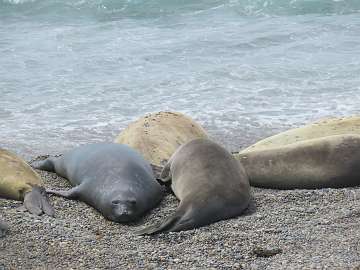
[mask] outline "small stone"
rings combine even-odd
[[[258,257],[270,257],[276,255],[283,252],[282,251],[280,248],[268,248],[256,247],[253,249],[253,253]]]

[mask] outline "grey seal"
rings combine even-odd
[[[241,164],[224,148],[211,140],[202,138],[193,140],[179,147],[162,170],[160,182],[171,183],[171,189],[180,201],[180,203],[174,214],[167,218],[163,223],[146,228],[137,232],[140,235],[150,235],[165,232],[188,230],[240,215],[248,206],[250,198],[250,188],[247,175]]]
[[[360,185],[360,135],[336,135],[302,141],[279,147],[262,150],[246,152],[238,154],[238,158],[245,168],[252,186],[265,188],[284,189],[297,189],[334,188],[348,187]]]
[[[40,162],[33,164],[34,168],[55,172],[62,177],[67,178],[74,187],[67,191],[62,191],[48,190],[48,192],[71,199],[77,199],[83,201],[98,210],[106,218],[112,221],[119,222],[130,222],[135,220],[157,205],[160,201],[163,195],[162,189],[160,185],[155,179],[150,165],[139,153],[128,146],[114,143],[98,143],[78,147],[61,156],[56,158],[52,157]]]

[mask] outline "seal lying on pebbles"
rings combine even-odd
[[[323,137],[335,135],[356,134],[360,135],[360,116],[353,116],[351,117],[336,118],[324,119],[316,122],[302,127],[289,130],[267,138],[260,141],[239,152],[241,153],[246,153],[252,151],[264,150],[275,147],[280,147],[297,142]]]
[[[9,229],[9,226],[7,224],[0,220],[0,238],[4,237]]]
[[[195,139],[181,146],[173,155],[162,171],[161,178],[165,184],[171,180],[171,187],[174,193],[180,202],[176,212],[161,224],[148,227],[138,232],[139,235],[150,235],[164,232],[188,230],[202,226],[221,220],[226,219],[240,215],[248,206],[250,198],[250,188],[247,175],[241,165],[229,152],[219,145],[207,139]]]
[[[126,144],[140,152],[152,165],[160,166],[164,166],[171,156],[179,146],[191,140],[198,138],[206,138],[208,137],[205,131],[202,127],[189,117],[177,112],[158,112],[143,117],[132,123],[124,130],[123,130],[115,140],[116,143]]]
[[[360,135],[336,135],[326,137],[303,141],[265,150],[254,151],[238,154],[238,158],[245,168],[252,186],[265,188],[286,189],[290,189],[339,188],[360,185]]]
[[[23,201],[26,209],[33,214],[40,215],[44,213],[50,216],[54,216],[54,210],[50,203],[44,188],[42,186],[42,182],[40,176],[23,160],[12,153],[4,149],[0,149],[0,197],[2,198]]]
[[[150,164],[136,151],[125,145],[113,143],[100,143],[81,146],[57,158],[50,158],[33,164],[34,167],[43,170],[55,172],[59,175],[68,179],[74,187],[67,191],[58,191],[50,190],[47,192],[71,199],[78,199],[85,202],[99,211],[109,220],[117,222],[130,222],[140,217],[146,212],[156,206],[160,201],[163,195],[160,184],[155,180]]]

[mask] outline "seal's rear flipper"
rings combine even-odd
[[[180,203],[180,204],[175,213],[169,217],[162,223],[157,225],[153,225],[136,232],[137,235],[152,235],[157,234],[163,232],[173,232],[187,230],[192,229],[198,226],[194,222],[195,218],[194,217],[194,211],[192,210],[188,211],[184,210],[189,208],[185,205]]]
[[[38,161],[33,162],[31,165],[33,168],[37,169],[51,172],[55,172],[54,160],[55,159],[50,157],[44,160]]]
[[[36,215],[40,215],[44,213],[49,216],[54,216],[54,210],[50,203],[49,199],[45,190],[43,187],[38,186],[34,185],[36,186],[33,186],[31,191],[26,193],[24,197],[24,205],[27,210],[31,213]]]
[[[50,194],[52,194],[69,199],[77,199],[78,197],[81,186],[81,185],[77,186],[72,188],[73,189],[67,190],[57,190],[47,189],[46,192]]]
[[[0,238],[4,237],[8,231],[9,230],[9,226],[5,223],[0,220]]]
[[[158,233],[170,231],[173,226],[181,217],[179,214],[178,216],[175,212],[175,214],[166,219],[162,224],[153,225],[145,228],[136,232],[137,235],[151,235],[158,234]]]

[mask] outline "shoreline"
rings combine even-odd
[[[54,141],[50,138],[39,138],[39,142],[34,145],[32,141],[28,142],[23,141],[20,143],[17,141],[3,141],[0,147],[15,153],[22,158],[29,162],[30,161],[35,159],[40,156],[55,155],[61,154],[78,146],[89,143],[109,142],[113,142],[116,137],[127,127],[125,127],[116,131],[110,136],[97,137],[84,139],[77,138],[75,141],[71,141],[71,136],[66,139],[65,142],[59,143],[58,141]],[[287,130],[297,126],[271,126],[248,130],[240,130],[236,129],[230,130],[221,130],[219,127],[211,125],[201,125],[207,132],[210,138],[225,147],[229,152],[238,152],[242,149],[247,147],[265,138]],[[195,120],[199,125],[200,121]],[[39,144],[43,144],[40,148]],[[67,134],[63,134],[64,137]],[[41,141],[49,140],[45,142]]]
[[[0,199],[0,217],[10,225],[10,233],[0,240],[0,265],[8,269],[86,269],[91,268],[104,269],[108,268],[135,269],[141,268],[150,269],[230,269],[316,269],[320,268],[343,269],[355,269],[360,266],[360,244],[355,235],[360,235],[360,187],[336,189],[298,190],[277,190],[252,188],[252,203],[243,215],[233,219],[221,221],[198,229],[183,232],[163,234],[152,237],[141,237],[134,234],[136,230],[164,219],[174,211],[178,204],[174,196],[168,193],[160,205],[139,221],[128,225],[117,224],[106,220],[94,209],[82,202],[51,196],[50,200],[54,204],[56,219],[45,216],[37,217],[21,210],[22,203],[8,200]],[[67,181],[53,173],[38,171],[43,179],[45,187],[65,189],[70,187]]]

